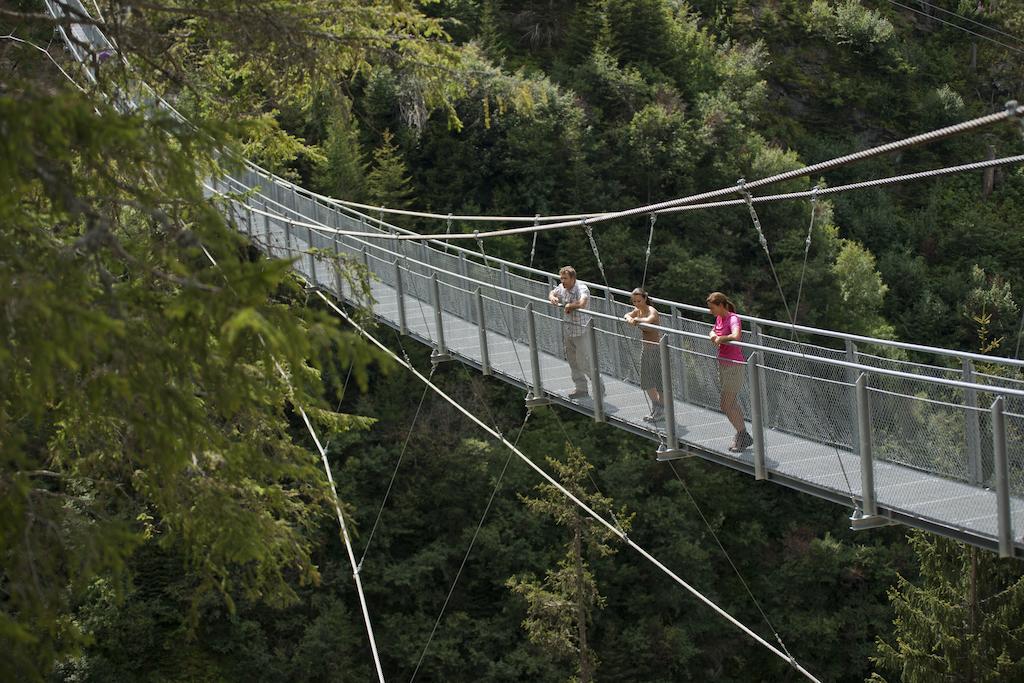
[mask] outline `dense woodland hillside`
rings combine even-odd
[[[777,681],[800,676],[557,498],[530,471],[315,302],[280,262],[269,262],[228,227],[199,184],[235,151],[325,194],[372,204],[458,214],[535,215],[620,209],[733,185],[1002,109],[1007,99],[1024,99],[1024,6],[1014,1],[756,0],[439,0],[435,2],[322,0],[90,2],[120,53],[93,61],[93,84],[62,48],[42,1],[14,0],[0,12],[0,188],[0,359],[0,649],[3,680],[101,681],[372,680],[375,674],[329,487],[303,421],[307,414],[323,438],[355,545],[386,677],[449,680]],[[898,526],[854,534],[846,510],[693,459],[659,465],[649,443],[557,408],[525,413],[520,392],[449,363],[432,377],[598,509],[613,510],[633,538],[681,576],[825,681],[1024,681],[1024,565]],[[1024,292],[1024,170],[1009,168],[839,195],[819,203],[805,271],[809,202],[774,203],[757,209],[788,301],[804,281],[798,319],[807,324],[1006,356],[1018,353]],[[785,307],[744,206],[658,217],[647,283],[655,295],[699,303],[711,289],[729,291],[744,312],[783,319]],[[1017,121],[779,186],[779,191],[838,184],[1023,153],[1024,127]],[[649,219],[642,216],[594,229],[611,283],[628,290],[643,280]],[[587,281],[600,279],[590,245],[581,231],[540,233],[534,265],[550,269],[572,262]],[[171,98],[192,124],[182,123],[135,94],[140,78]],[[489,254],[526,262],[532,247],[528,237],[488,241]],[[428,351],[381,328],[378,333],[426,373]],[[444,223],[399,219],[404,227],[435,230]],[[343,274],[359,282],[360,266],[342,261]]]

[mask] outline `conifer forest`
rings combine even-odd
[[[1,0],[0,10],[0,654],[0,681],[365,681],[386,679],[433,681],[798,681],[806,677],[666,576],[337,315],[296,276],[288,260],[268,258],[231,225],[202,183],[245,158],[313,192],[370,206],[446,215],[543,216],[620,211],[763,178],[1024,104],[1024,3],[1016,0],[87,0]],[[1024,560],[904,525],[851,531],[851,509],[695,457],[658,463],[653,442],[554,404],[526,411],[523,391],[454,361],[431,366],[429,348],[375,321],[369,308],[348,306],[347,314],[529,456],[582,503],[614,518],[616,527],[715,604],[822,682],[1024,682]],[[702,306],[710,291],[727,292],[741,313],[843,332],[1011,359],[1024,352],[1024,163],[757,207],[774,263],[769,267],[746,205],[659,215],[654,232],[647,213],[593,225],[602,263],[579,228],[491,237],[487,254],[553,272],[570,263],[583,279]],[[1024,119],[1012,115],[1002,123],[772,186],[770,192],[799,192],[1024,154]],[[480,225],[397,214],[386,219],[417,233],[474,232]],[[117,48],[97,53],[71,24],[99,29]],[[353,290],[368,287],[361,264],[349,260],[339,273]],[[1020,367],[993,364],[987,371],[1024,381]],[[935,420],[917,448],[948,437]]]

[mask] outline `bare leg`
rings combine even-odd
[[[660,395],[657,389],[653,388],[647,389],[647,393],[649,397],[654,404],[661,404],[662,400]]]
[[[720,408],[727,417],[737,433],[745,431],[745,426],[743,413],[741,408],[736,399],[736,393],[732,392],[722,392],[720,399]]]

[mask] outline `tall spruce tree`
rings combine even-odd
[[[530,576],[511,577],[505,585],[526,600],[528,617],[522,623],[530,640],[555,659],[575,659],[577,674],[581,683],[593,681],[598,662],[589,642],[588,631],[594,609],[605,605],[587,559],[594,554],[605,556],[617,553],[617,548],[609,544],[617,536],[583,513],[579,507],[550,484],[540,484],[535,489],[542,495],[538,498],[520,497],[531,511],[551,516],[557,524],[565,528],[569,535],[565,554],[558,562],[557,569],[549,570],[542,581]],[[586,504],[599,511],[610,510],[613,501],[600,493],[586,490],[592,467],[580,450],[567,444],[565,462],[549,457],[548,462],[563,485]],[[627,531],[633,518],[623,508],[616,517],[622,531]]]

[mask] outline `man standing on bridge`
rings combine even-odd
[[[590,296],[589,288],[577,279],[575,269],[570,266],[564,266],[559,270],[560,284],[549,293],[549,300],[552,305],[561,306],[565,312],[562,321],[563,340],[566,358],[570,367],[575,389],[568,397],[574,399],[581,399],[589,396],[587,381],[589,374],[589,350],[584,328],[591,317],[584,312],[588,305]]]

